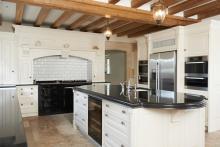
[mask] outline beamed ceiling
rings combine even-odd
[[[169,14],[160,26],[156,25],[154,20],[150,11],[150,6],[158,0],[127,0],[126,2],[123,0],[101,0],[97,1],[91,0],[2,0],[2,21],[12,21],[16,24],[30,24],[36,27],[46,26],[55,29],[80,30],[78,31],[101,33],[105,31],[106,23],[105,15],[111,16],[109,25],[114,34],[118,36],[122,36],[135,37],[180,25],[183,26],[199,22],[200,20],[220,14],[220,0],[164,0],[165,4],[167,5]]]

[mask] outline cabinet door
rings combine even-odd
[[[191,33],[186,35],[186,48],[185,52],[186,56],[206,56],[208,55],[209,43],[209,36],[208,32],[201,32],[199,33]]]
[[[29,59],[21,59],[19,65],[19,83],[26,84],[33,84],[33,71],[32,67],[33,63],[32,63],[33,61]]]
[[[0,88],[0,123],[0,137],[6,137],[13,136],[15,135],[15,131],[16,117],[17,106],[15,102],[16,88]]]
[[[0,41],[0,65],[1,63],[0,70],[0,75],[1,73],[0,80],[0,84],[16,84],[17,80],[17,76],[16,61],[16,53],[13,43],[14,45],[14,42],[10,40],[4,40]]]
[[[147,41],[145,37],[141,38],[140,37],[137,41],[138,53],[138,60],[147,60],[148,58],[148,52]]]

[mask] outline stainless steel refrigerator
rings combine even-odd
[[[174,96],[176,89],[176,51],[172,51],[168,52],[165,52],[153,54],[150,55],[149,67],[150,77],[150,87],[152,90],[152,94],[162,95],[167,95],[165,94]]]

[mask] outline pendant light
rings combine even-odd
[[[107,40],[109,40],[112,35],[112,32],[109,26],[109,18],[105,18],[107,19],[106,30],[104,31],[104,35],[105,35]]]
[[[153,13],[153,17],[157,24],[160,25],[162,22],[163,24],[163,22],[165,18],[168,13],[168,10],[165,4],[162,0],[159,0],[159,1],[153,4],[152,3],[151,10]]]

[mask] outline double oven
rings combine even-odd
[[[208,57],[206,56],[197,56],[195,57],[190,57],[186,58],[185,63],[185,87],[186,89],[190,89],[206,91],[208,90]]]

